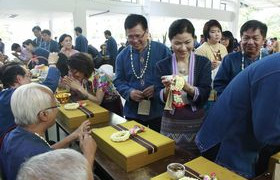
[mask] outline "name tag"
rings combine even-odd
[[[138,112],[136,112],[140,115],[149,115],[150,111],[151,101],[149,100],[143,100],[139,103],[138,108]]]

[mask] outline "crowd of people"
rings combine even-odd
[[[93,179],[92,171],[96,148],[96,143],[89,133],[89,122],[85,121],[78,129],[61,141],[51,145],[44,138],[45,131],[55,123],[58,106],[54,97],[57,86],[66,87],[70,90],[72,101],[87,99],[129,120],[134,120],[174,140],[176,145],[197,156],[201,155],[247,178],[252,178],[267,169],[269,156],[280,150],[280,120],[279,116],[280,100],[280,63],[279,44],[277,39],[267,43],[267,25],[254,19],[245,22],[240,29],[240,43],[236,40],[230,31],[223,31],[220,23],[213,19],[206,22],[203,28],[203,34],[198,44],[193,23],[187,19],[177,19],[169,26],[168,37],[171,43],[170,48],[159,42],[151,40],[147,20],[143,15],[131,14],[125,19],[124,27],[128,42],[118,51],[116,42],[109,30],[104,31],[106,41],[102,46],[101,53],[88,42],[80,27],[75,27],[76,37],[74,47],[71,35],[63,34],[57,42],[51,38],[51,31],[35,26],[32,30],[37,38],[24,41],[22,47],[18,44],[12,44],[13,55],[18,58],[20,62],[9,62],[5,56],[1,53],[0,78],[3,88],[0,93],[0,160],[1,172],[4,179],[30,179],[38,177],[58,177],[58,173],[51,168],[62,168],[61,177],[65,179],[78,179],[76,174],[81,174],[80,179]],[[31,83],[32,70],[40,65],[48,66],[47,77],[40,83]],[[67,147],[72,141],[80,140],[80,147],[84,156],[74,151],[65,149],[55,150]],[[104,63],[111,65],[115,74],[109,74],[96,68]],[[60,167],[56,161],[64,162],[66,166]],[[121,97],[126,101],[122,105]]]

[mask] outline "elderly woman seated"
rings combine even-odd
[[[31,158],[25,163],[23,165],[19,172],[18,177],[17,175],[17,180],[26,180],[45,179],[76,180],[92,180],[93,177],[90,164],[87,161],[80,153],[74,150],[68,149],[63,149],[59,150],[56,150],[38,155]]]
[[[78,129],[61,141],[51,146],[48,143],[43,136],[48,128],[55,124],[55,118],[58,111],[56,101],[52,91],[47,87],[39,84],[29,83],[31,84],[26,84],[19,87],[15,90],[11,98],[11,107],[17,127],[6,135],[3,140],[0,151],[0,162],[3,178],[11,180],[15,179],[21,164],[31,157],[54,149],[65,148],[72,142],[77,140],[80,136],[81,148],[90,164],[92,165],[93,163],[96,146],[94,141],[87,133],[90,124],[89,121],[85,121]]]
[[[89,55],[82,53],[77,53],[70,57],[68,65],[69,65],[69,77],[64,77],[64,82],[71,88],[72,100],[76,101],[79,100],[88,99],[98,104],[112,112],[113,112],[121,116],[123,115],[123,108],[120,97],[112,82],[112,80],[107,74],[94,69],[93,61]]]

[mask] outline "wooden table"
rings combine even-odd
[[[252,179],[254,180],[272,180],[272,175],[269,173],[265,173],[255,178]]]
[[[96,165],[95,173],[103,180],[148,180],[153,177],[158,175],[166,171],[166,168],[168,164],[173,162],[184,163],[193,159],[195,157],[188,152],[176,147],[175,151],[175,155],[173,155],[155,162],[146,166],[140,168],[134,171],[128,173],[125,171],[102,152],[98,148],[95,157],[95,167]],[[110,116],[109,122],[104,123],[96,124],[91,127],[95,128],[122,123],[127,121],[123,118],[111,112],[109,118]],[[67,134],[69,134],[75,130],[71,129],[65,125],[59,117],[56,122],[58,135],[58,140],[60,139],[59,134],[59,129],[63,130]]]

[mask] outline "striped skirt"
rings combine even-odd
[[[200,153],[194,141],[197,133],[198,132],[203,121],[204,115],[204,110],[202,109],[198,109],[195,113],[191,110],[190,106],[182,108],[178,109],[175,110],[174,114],[172,114],[168,111],[164,111],[161,124],[161,134],[162,134],[174,140],[175,140],[176,145],[196,155]]]

